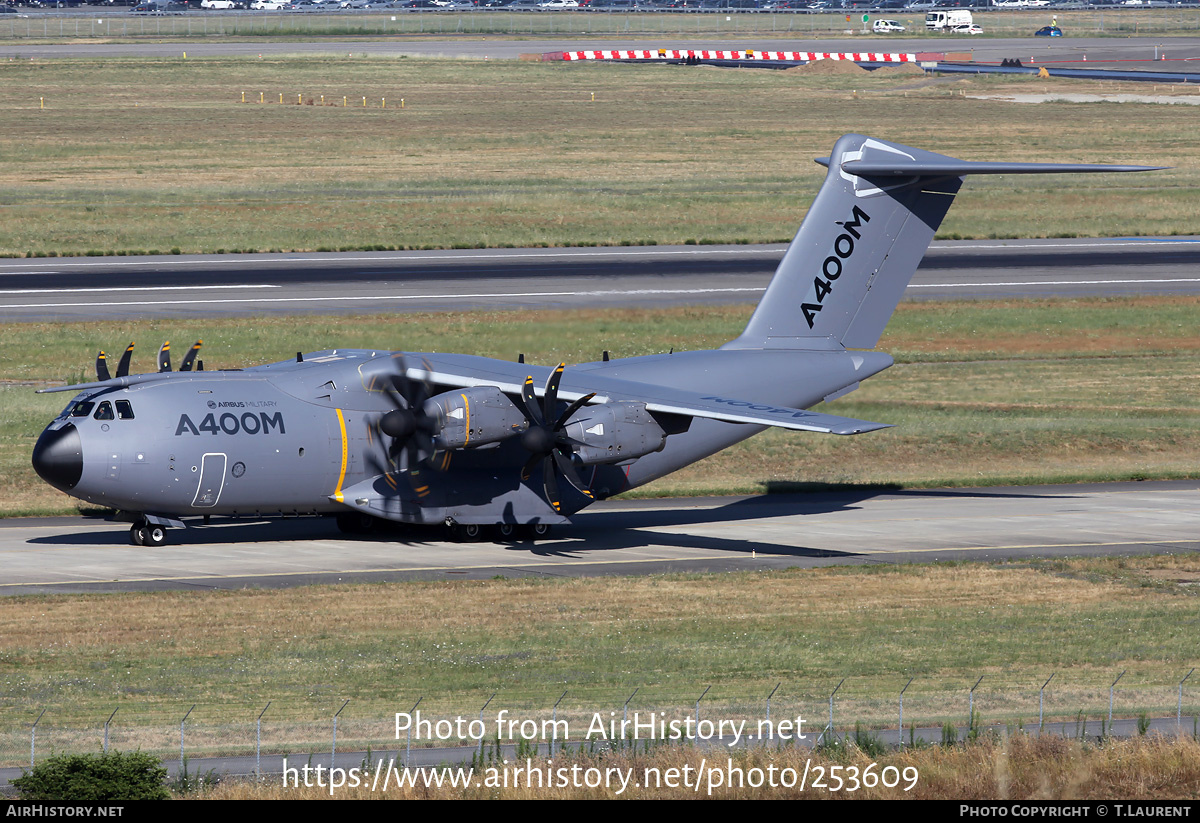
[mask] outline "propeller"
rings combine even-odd
[[[202,341],[197,340],[187,352],[180,366],[180,371],[203,370],[202,361],[196,361],[197,356],[202,345]],[[120,378],[128,376],[135,343],[131,341],[122,354],[117,366],[115,377]],[[114,376],[109,371],[107,354],[102,349],[97,356],[95,365],[97,381],[105,381]],[[159,372],[171,372],[170,353],[170,341],[163,343],[158,355],[157,368]]]
[[[98,381],[105,381],[111,378],[110,372],[108,366],[106,353],[102,350],[100,350],[97,357],[95,367]],[[134,344],[132,341],[127,347],[118,364],[116,376],[121,377],[127,376]]]
[[[184,372],[191,371],[195,362],[199,351],[202,345],[202,340],[197,340],[188,351],[185,356],[183,361],[180,366],[179,371]]]
[[[369,431],[383,442],[385,438],[391,439],[386,448],[388,466],[376,465],[391,487],[397,487],[392,475],[399,470],[399,458],[404,455],[404,467],[414,491],[421,497],[429,495],[429,488],[421,474],[421,462],[437,453],[434,437],[438,427],[436,418],[427,413],[424,407],[431,394],[427,381],[415,381],[408,378],[402,357],[397,359],[398,369],[391,374],[373,376],[368,390],[379,391],[385,395],[393,408],[374,421]]]
[[[527,428],[520,436],[521,445],[532,454],[521,470],[521,479],[528,482],[536,467],[541,464],[546,499],[557,513],[561,511],[561,498],[557,475],[561,474],[574,489],[589,498],[594,497],[580,479],[570,458],[573,446],[582,445],[565,434],[565,424],[577,411],[594,397],[595,393],[587,394],[569,405],[562,414],[554,418],[558,403],[558,391],[565,365],[561,362],[548,378],[540,409],[535,395],[532,375],[526,378],[518,403],[527,420]]]

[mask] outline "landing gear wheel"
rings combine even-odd
[[[545,538],[549,536],[551,528],[549,524],[541,523],[535,523],[525,526],[525,532],[529,539],[537,540]]]
[[[479,540],[482,534],[482,527],[478,524],[467,524],[453,523],[446,526],[448,540],[454,542],[473,542]]]
[[[132,545],[139,546],[145,545],[143,540],[142,529],[143,527],[139,524],[134,524],[130,529],[129,538]]]
[[[499,538],[503,540],[511,540],[515,535],[517,531],[517,527],[513,524],[509,523],[503,523],[496,526],[496,533]]]
[[[344,512],[337,515],[336,522],[339,529],[343,534],[364,535],[374,533],[376,526],[376,521],[373,516],[359,512]]]
[[[141,538],[141,545],[148,547],[160,547],[165,545],[167,541],[165,528],[158,525],[146,525],[139,530]]]

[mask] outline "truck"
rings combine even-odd
[[[968,26],[974,22],[970,11],[963,9],[952,9],[943,11],[931,11],[926,14],[925,23],[927,30],[944,32],[949,31],[958,26]]]

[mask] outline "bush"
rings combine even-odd
[[[167,771],[154,756],[137,752],[127,753],[114,752],[105,754],[61,755],[52,757],[12,781],[22,800],[40,802],[60,802],[97,803],[113,801],[168,799],[169,794],[163,783]]]

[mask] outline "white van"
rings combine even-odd
[[[970,11],[963,9],[953,9],[944,11],[932,11],[927,13],[925,21],[926,28],[931,31],[947,31],[959,26],[969,26],[974,22]]]

